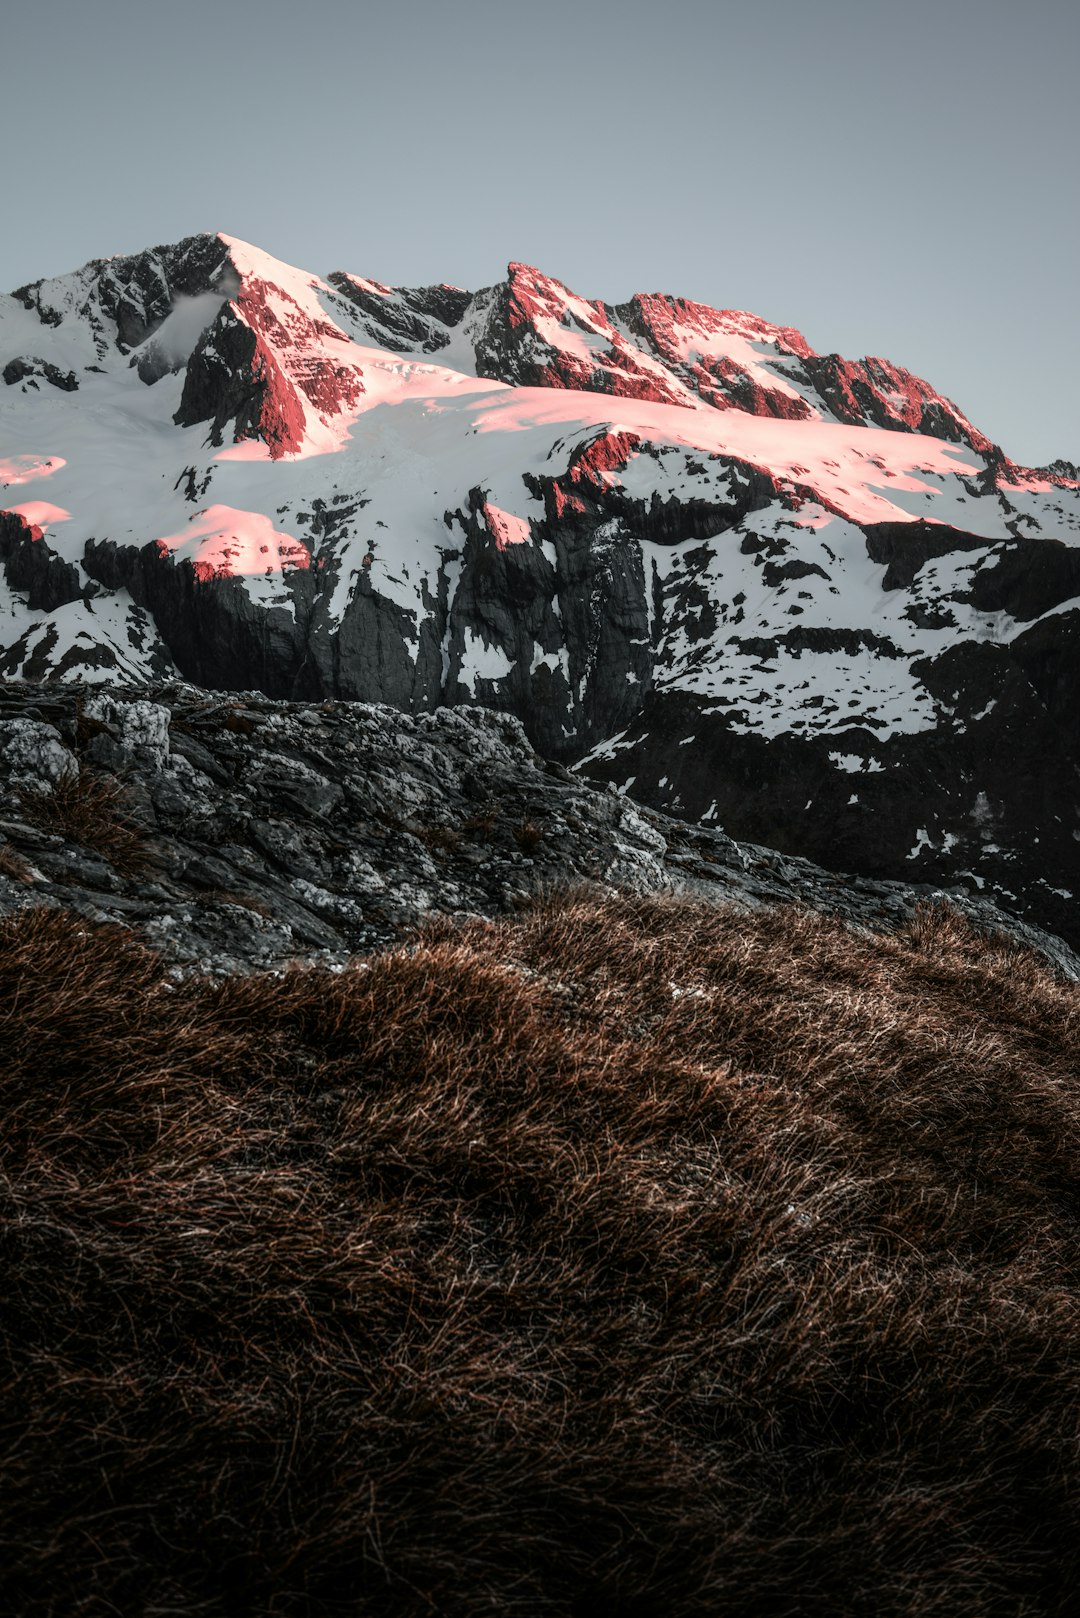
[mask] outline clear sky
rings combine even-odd
[[[619,302],[635,291],[666,291],[798,326],[819,351],[883,355],[928,378],[1017,460],[1080,458],[1080,323],[1077,318],[1080,5],[1069,0],[715,0],[383,0],[38,0],[6,9],[0,44],[5,71],[0,126],[5,165],[0,288],[201,230],[225,230],[320,274],[336,268],[407,285],[443,280],[472,288],[500,279],[510,258],[535,263],[585,296]]]

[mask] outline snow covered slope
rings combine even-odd
[[[581,298],[531,267],[511,264],[507,281],[474,294],[446,286],[401,290],[340,272],[324,280],[227,236],[202,236],[19,289],[0,308],[0,674],[142,680],[175,671],[210,687],[387,701],[410,710],[474,701],[518,712],[538,747],[675,812],[718,819],[733,833],[882,875],[989,882],[1004,900],[1065,931],[1080,878],[1072,709],[1080,670],[1080,486],[1066,471],[1017,468],[929,384],[882,360],[816,355],[798,331],[658,294],[613,307]]]

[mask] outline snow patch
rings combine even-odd
[[[7,458],[0,458],[0,487],[19,485],[33,480],[51,475],[66,465],[65,459],[59,456],[43,457],[26,454]]]
[[[228,299],[220,292],[207,292],[190,296],[182,294],[175,295],[171,312],[143,344],[143,350],[160,354],[169,364],[180,364],[188,359],[204,333],[213,322],[222,306]]]
[[[201,581],[242,576],[269,577],[310,566],[310,552],[294,535],[274,529],[268,517],[261,513],[215,504],[193,515],[184,531],[156,539],[158,552],[192,562],[196,578]]]
[[[30,501],[5,509],[22,517],[27,524],[43,529],[51,523],[67,521],[71,519],[71,511],[46,501]]]
[[[478,695],[477,683],[480,679],[497,682],[506,677],[515,666],[514,658],[496,646],[488,644],[470,628],[465,633],[460,677],[463,682],[472,686],[474,696]]]

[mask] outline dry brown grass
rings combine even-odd
[[[521,851],[527,855],[533,854],[544,839],[544,833],[542,827],[528,817],[524,817],[514,828],[514,837]]]
[[[1075,1612],[1080,1538],[1080,1025],[1077,989],[943,911],[923,913],[906,939],[870,939],[793,910],[741,915],[683,902],[568,900],[506,923],[430,927],[419,944],[347,970],[176,985],[125,935],[41,911],[0,923],[0,1073],[3,1085],[0,1347],[3,1369],[0,1610],[17,1614],[564,1615],[568,1618],[1000,1618]]]
[[[80,769],[54,783],[50,792],[27,790],[20,795],[20,807],[25,818],[42,829],[54,832],[107,859],[120,874],[134,875],[143,870],[146,862],[144,836],[126,812],[127,798],[121,782],[81,766]]]
[[[479,834],[483,836],[490,836],[500,817],[500,810],[497,803],[487,803],[477,809],[462,821],[462,832],[468,834]]]
[[[456,828],[439,825],[433,825],[420,828],[413,833],[430,851],[448,853],[455,851],[460,847],[463,841],[463,834]]]
[[[4,875],[24,885],[30,885],[34,879],[32,869],[28,861],[8,841],[0,844],[0,875]]]

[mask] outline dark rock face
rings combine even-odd
[[[110,260],[101,278],[101,307],[116,322],[119,344],[132,348],[144,342],[171,311],[178,295],[194,296],[213,286],[225,270],[228,258],[225,246],[218,237],[206,236],[191,237],[171,248],[158,248],[131,258]]]
[[[255,365],[258,342],[256,333],[226,304],[187,362],[181,401],[174,418],[181,427],[208,422],[210,443],[221,445],[226,424],[233,423],[236,437],[246,436],[258,430],[267,384]]]
[[[78,390],[79,382],[73,371],[64,371],[50,362],[30,356],[16,358],[5,365],[1,374],[6,386],[22,384],[24,389],[28,386],[36,389],[39,385],[38,378],[63,391],[70,392]]]
[[[83,590],[78,568],[57,555],[46,542],[41,528],[27,522],[19,515],[0,511],[0,566],[10,588],[24,595],[30,609],[49,612],[81,598]]]
[[[945,716],[934,731],[886,738],[852,727],[839,737],[744,734],[727,711],[685,693],[654,692],[609,756],[595,756],[582,765],[591,780],[632,784],[637,801],[722,825],[734,838],[750,838],[864,876],[957,884],[992,897],[1012,914],[1031,919],[1079,945],[1080,936],[1080,739],[1073,719],[1080,694],[1080,609],[1039,624],[1004,646],[964,642],[918,669]],[[757,647],[760,656],[776,655],[774,646]]]
[[[415,618],[397,603],[373,587],[369,577],[362,576],[337,629],[329,627],[325,607],[314,617],[310,674],[319,681],[319,689],[356,701],[373,702],[386,701],[405,710],[427,711],[438,702],[440,658],[437,643],[419,632]]]
[[[86,288],[86,302],[82,311],[101,345],[117,344],[123,354],[144,342],[173,310],[177,296],[196,296],[216,284],[226,269],[228,255],[225,243],[215,235],[197,235],[167,246],[159,246],[135,255],[91,261],[80,274]],[[50,282],[40,281],[17,289],[13,294],[47,326],[60,324],[65,312],[50,302]]]
[[[882,582],[883,589],[890,590],[909,587],[926,561],[958,551],[978,551],[986,548],[986,541],[978,536],[962,532],[948,525],[916,521],[909,523],[883,523],[867,524],[864,528],[867,552],[873,561],[889,564]]]
[[[461,289],[445,285],[416,288],[392,288],[340,272],[332,272],[327,280],[362,317],[365,329],[374,344],[396,351],[435,354],[449,343],[452,330],[459,326],[474,296]]]
[[[636,689],[650,678],[645,582],[639,550],[625,534],[593,543],[600,514],[563,525],[545,525],[531,543],[497,549],[480,523],[481,493],[473,490],[471,515],[465,519],[461,571],[449,620],[449,664],[443,699],[452,702],[482,701],[518,715],[540,751],[551,757],[576,757],[586,739],[599,739],[630,718],[640,699]],[[461,680],[462,655],[469,636],[498,651],[508,663],[508,673],[499,681],[479,680],[471,691]]]
[[[1080,595],[1080,551],[1053,540],[1020,542],[996,547],[994,563],[979,570],[972,579],[971,602],[980,612],[1007,612],[1012,618],[1024,622],[1030,621]]]
[[[742,907],[795,901],[880,930],[903,926],[934,888],[842,878],[797,859],[639,808],[616,793],[600,791],[534,753],[516,719],[479,709],[438,711],[415,719],[387,706],[342,703],[288,704],[251,694],[215,697],[177,685],[134,690],[8,684],[0,691],[0,915],[34,904],[59,906],[136,929],[180,969],[243,971],[305,960],[333,962],[396,939],[430,914],[497,916],[515,910],[540,893],[580,882],[630,892],[682,892]],[[1080,977],[1080,961],[1062,942],[1003,915],[983,899],[959,891],[953,901],[983,925],[999,928],[1037,948],[1067,976]]]
[[[178,666],[195,683],[214,689],[256,688],[277,696],[296,695],[305,656],[302,634],[303,615],[281,608],[267,608],[254,604],[239,579],[200,580],[190,562],[175,563],[152,548],[141,551],[132,581],[132,596],[151,613]],[[307,574],[290,574],[301,609],[305,603]]]

